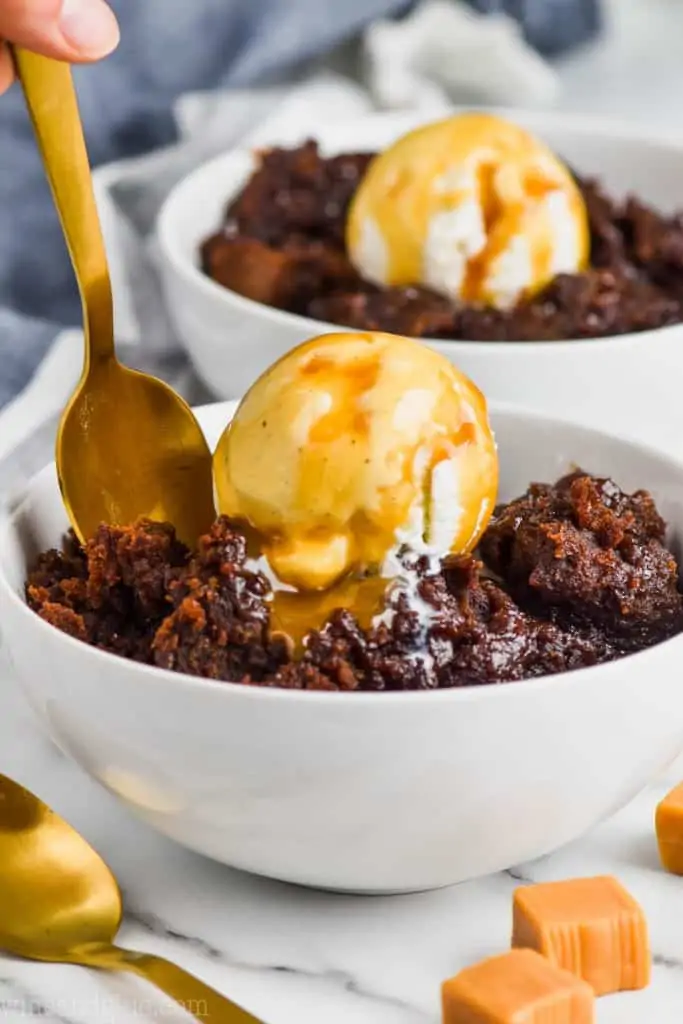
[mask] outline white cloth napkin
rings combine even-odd
[[[323,121],[352,119],[378,109],[422,109],[432,114],[457,102],[527,106],[552,104],[559,90],[555,72],[526,45],[515,22],[502,14],[480,16],[455,0],[425,0],[405,19],[375,22],[365,31],[360,54],[346,55],[345,74],[333,69],[345,58],[340,54],[304,80],[281,87],[186,95],[176,105],[179,143],[144,157],[99,168],[93,177],[110,263],[115,301],[117,341],[123,361],[164,377],[193,403],[211,399],[196,382],[166,317],[155,266],[153,229],[157,212],[169,189],[199,163],[234,146],[295,143]],[[59,335],[27,388],[0,413],[0,489],[5,497],[51,458],[56,421],[77,380],[82,361],[82,337],[79,330],[66,330]],[[351,62],[361,73],[353,76],[348,69]]]

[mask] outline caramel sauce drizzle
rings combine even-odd
[[[383,612],[387,589],[391,581],[379,576],[369,576],[364,578],[350,577],[324,591],[314,592],[276,590],[273,594],[271,609],[271,632],[286,635],[293,645],[295,655],[302,656],[304,648],[303,641],[307,634],[322,627],[336,609],[343,608],[350,611],[363,629],[369,629],[375,616]]]
[[[558,183],[531,171],[526,173],[523,182],[524,198],[515,203],[501,200],[495,185],[496,166],[492,164],[482,164],[478,170],[478,189],[486,236],[486,243],[479,252],[468,260],[461,292],[464,302],[475,302],[480,299],[485,281],[496,260],[503,254],[516,235],[529,235],[532,264],[532,281],[544,280],[550,276],[552,253],[552,236],[545,218],[540,216],[539,201],[559,187]],[[525,226],[532,211],[536,213],[536,219]]]
[[[283,635],[291,642],[295,655],[300,657],[304,651],[304,639],[313,630],[321,629],[334,611],[342,608],[348,610],[355,618],[363,630],[369,629],[374,618],[384,611],[387,591],[392,581],[378,574],[368,575],[351,574],[324,590],[310,591],[273,588],[270,604],[271,614],[271,633]],[[255,563],[263,554],[263,544],[258,532],[243,521],[236,522],[236,526],[246,539],[248,558]]]

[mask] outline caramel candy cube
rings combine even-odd
[[[683,782],[671,790],[668,794],[657,806],[655,818],[656,833],[661,863],[666,870],[677,875],[683,875]]]
[[[535,949],[556,965],[584,979],[598,996],[619,991],[646,988],[650,978],[650,956],[646,921],[642,909],[614,877],[592,877],[521,887],[514,892],[512,946]]]
[[[465,969],[442,985],[443,1024],[594,1024],[594,996],[590,986],[573,975],[556,967],[540,955],[530,950],[512,950],[502,955],[493,957]]]

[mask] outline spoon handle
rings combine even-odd
[[[47,178],[50,185],[77,280],[83,307],[86,344],[85,371],[92,361],[109,359],[114,355],[112,294],[104,244],[92,183],[91,173],[71,70],[68,64],[9,45],[18,77],[23,91]]]
[[[82,965],[117,971],[126,971],[134,974],[155,986],[203,1024],[262,1024],[264,1023],[177,965],[161,957],[129,950],[116,946],[84,948],[80,951],[76,962]]]

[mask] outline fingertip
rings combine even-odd
[[[14,68],[12,60],[7,47],[2,43],[0,43],[0,95],[7,91],[14,81]]]
[[[121,37],[117,20],[112,10],[104,0],[64,0],[59,19],[59,28],[66,43],[82,59],[96,59],[106,56],[116,48]]]

